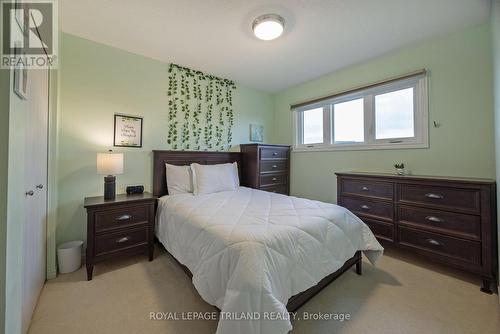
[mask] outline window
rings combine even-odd
[[[295,150],[301,151],[316,150],[342,150],[416,148],[428,147],[428,138],[427,81],[424,70],[417,74],[404,76],[400,79],[392,79],[380,84],[371,85],[366,88],[332,96],[309,103],[305,103],[291,107],[295,114]]]
[[[375,139],[404,138],[409,138],[414,137],[415,132],[414,125],[414,104],[413,100],[414,94],[414,87],[381,94],[375,96]]]
[[[323,143],[323,108],[314,108],[316,109],[305,110],[303,113],[303,134],[304,132],[303,141],[304,144],[308,144]]]
[[[364,142],[364,112],[363,106],[364,102],[363,99],[357,99],[349,101],[333,104],[334,126],[333,135],[334,133],[334,143],[360,143]]]

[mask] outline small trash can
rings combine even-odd
[[[83,241],[79,240],[64,243],[59,246],[57,250],[58,261],[59,273],[68,273],[73,272],[77,270],[81,267],[82,257],[82,249]]]

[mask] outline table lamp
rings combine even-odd
[[[102,175],[106,175],[104,178],[104,199],[107,200],[111,199],[115,199],[116,189],[116,179],[115,175],[122,174],[123,172],[123,153],[114,153],[110,149],[108,153],[97,153],[97,174]]]

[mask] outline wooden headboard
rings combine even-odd
[[[241,182],[241,163],[242,161],[240,152],[222,152],[200,151],[177,151],[155,150],[153,152],[153,195],[159,197],[163,196],[168,194],[167,187],[165,162],[174,165],[190,165],[191,163],[195,163],[207,165],[238,162],[240,180]]]

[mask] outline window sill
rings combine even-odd
[[[401,144],[383,144],[361,145],[347,145],[327,146],[305,147],[301,147],[293,146],[292,152],[302,153],[307,152],[316,152],[339,151],[359,151],[382,150],[386,150],[409,149],[422,149],[429,148],[429,143],[403,143]]]

